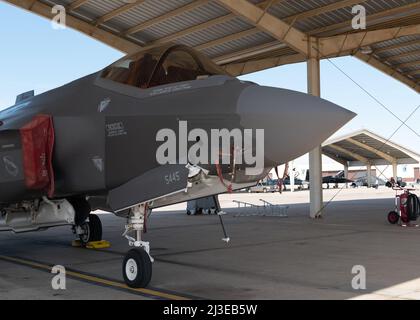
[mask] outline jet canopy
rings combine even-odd
[[[179,82],[205,79],[214,75],[225,75],[226,73],[218,66],[205,56],[188,47],[180,45],[167,45],[140,52],[122,59],[105,69],[102,74],[102,78],[108,79],[123,84],[144,89]]]

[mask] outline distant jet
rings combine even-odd
[[[38,96],[28,93],[19,96],[14,106],[0,112],[0,230],[19,232],[42,230],[56,226],[69,225],[84,244],[102,239],[101,221],[91,211],[99,209],[114,213],[127,221],[124,234],[132,248],[123,261],[123,277],[129,287],[146,287],[151,280],[153,259],[150,254],[149,243],[142,240],[142,233],[151,209],[249,187],[255,185],[269,173],[272,168],[301,156],[319,145],[355,116],[354,113],[314,96],[288,90],[266,87],[232,77],[206,57],[185,46],[164,45],[126,57],[103,70]],[[237,138],[239,133],[246,133],[240,147],[232,151],[229,164],[222,161],[226,155],[218,148],[213,162],[191,161],[188,150],[200,150],[199,159],[204,156],[212,133],[224,130],[231,133],[230,138]],[[256,163],[237,161],[254,147],[264,151],[261,170],[256,170]],[[249,144],[242,144],[246,137],[258,130],[265,130],[262,145],[256,146],[256,133]],[[302,125],[295,131],[297,121]],[[21,70],[21,76],[25,76],[25,70]]]
[[[336,174],[337,175],[331,176],[326,176],[322,178],[322,183],[327,185],[328,190],[330,188],[330,184],[339,185],[337,184],[348,183],[352,183],[355,181],[345,178],[345,172],[343,171],[341,171]],[[309,171],[308,169],[306,176],[306,181],[310,182],[309,181]]]
[[[344,183],[352,183],[355,181],[345,178],[345,173],[344,171],[340,171],[340,172],[333,176],[327,176],[323,177],[323,184],[327,184],[327,188],[330,188],[330,184],[332,184],[336,185]]]

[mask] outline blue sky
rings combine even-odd
[[[101,69],[121,57],[121,53],[86,36],[70,29],[62,30],[54,30],[49,21],[0,1],[0,37],[1,41],[0,56],[0,110],[14,103],[16,95],[34,89],[38,93],[44,92]],[[340,130],[337,135],[364,128],[388,138],[400,124],[396,119],[362,91],[327,61],[322,61],[322,97],[338,104],[357,113],[357,118]],[[347,57],[332,60],[336,64],[362,86],[374,95],[403,120],[420,104],[420,96],[409,88],[355,58]],[[291,89],[306,92],[306,64],[296,64],[272,69],[243,77],[260,84]],[[406,128],[401,128],[392,140],[420,153],[420,138]],[[406,123],[420,134],[420,110]]]

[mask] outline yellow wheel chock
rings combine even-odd
[[[85,248],[90,249],[103,249],[112,247],[110,242],[105,240],[100,240],[102,241],[96,241],[87,243],[85,247]],[[83,247],[83,246],[80,240],[73,240],[72,242],[72,246],[75,247]]]

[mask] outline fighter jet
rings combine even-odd
[[[321,143],[354,117],[354,113],[319,98],[293,91],[262,86],[232,77],[206,57],[188,47],[177,45],[165,45],[125,57],[105,69],[48,92],[35,96],[32,91],[19,96],[15,105],[0,112],[0,231],[26,232],[42,230],[57,226],[69,225],[83,244],[102,239],[102,226],[98,216],[90,213],[98,209],[113,213],[127,221],[123,235],[132,247],[124,259],[122,270],[124,281],[131,287],[146,287],[151,281],[153,260],[148,242],[141,240],[144,227],[152,209],[168,205],[254,186],[275,166],[285,163],[306,153]],[[302,118],[307,120],[298,130],[294,130],[296,121],[302,122]],[[224,142],[214,153],[215,139]],[[262,151],[262,161],[257,160]],[[206,155],[213,160],[206,161]]]
[[[327,184],[327,188],[329,189],[330,188],[330,184],[338,185],[340,183],[352,183],[355,181],[345,178],[345,172],[343,171],[341,171],[335,175],[331,176],[327,176],[323,177],[323,184]]]
[[[340,171],[335,175],[328,176],[324,176],[322,179],[322,183],[325,184],[326,184],[328,189],[330,188],[330,184],[334,184],[336,186],[340,183],[354,183],[354,181],[349,179],[345,178],[345,173],[344,171]],[[309,182],[309,169],[306,174],[306,181]]]

